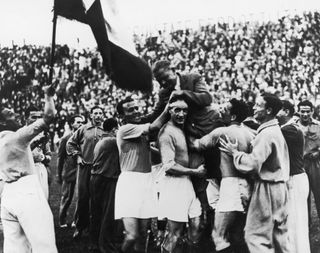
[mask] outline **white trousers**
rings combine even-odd
[[[48,172],[44,164],[40,162],[36,162],[35,165],[38,175],[40,184],[42,188],[46,199],[48,200],[49,196],[49,192],[48,177]]]
[[[53,216],[38,179],[37,175],[23,176],[18,181],[10,183],[5,183],[2,194],[1,207],[1,219],[3,224],[4,242],[4,253],[57,253],[57,249],[55,243]]]
[[[306,173],[302,173],[297,175],[291,176],[288,184],[289,186],[289,217],[288,215],[289,226],[290,242],[291,246],[294,250],[293,253],[310,253],[309,235],[308,220],[308,213],[307,200],[309,192],[309,182]]]

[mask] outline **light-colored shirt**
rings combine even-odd
[[[169,168],[175,163],[179,164],[185,167],[189,167],[189,163],[188,150],[185,136],[183,130],[173,125],[174,124],[170,121],[165,125],[163,126],[159,133],[159,150],[161,155],[161,159],[163,166]]]
[[[248,153],[252,150],[250,149],[251,145],[251,141],[253,140],[254,136],[253,132],[249,130],[249,128],[242,125],[234,124],[226,127],[221,127],[214,130],[200,139],[196,140],[195,144],[199,150],[203,150],[214,147],[219,141],[220,137],[227,136],[233,143],[237,138],[238,144],[238,150]],[[234,165],[232,157],[224,152],[221,152],[221,156],[220,167],[222,177],[231,177],[240,176]]]
[[[134,124],[127,124],[120,127],[117,133],[117,144],[119,151],[119,156],[120,166],[121,172],[128,171],[147,173],[151,172],[151,155],[149,143],[149,131],[150,123],[138,125]]]
[[[36,174],[35,166],[30,146],[30,143],[36,135],[46,129],[46,124],[43,119],[39,119],[29,125],[19,129],[15,132],[10,131],[6,131],[0,132],[0,178],[4,181],[9,183],[15,181],[24,176],[29,175]]]
[[[289,178],[289,173],[290,169],[288,148],[280,128],[277,120],[274,119],[262,124],[257,130],[257,135],[252,142],[252,149],[251,153],[246,153],[238,150],[234,155],[234,163],[236,168],[241,172],[247,172],[254,171],[258,177],[258,179],[269,182],[286,182]]]

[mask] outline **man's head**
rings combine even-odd
[[[169,102],[169,112],[171,119],[172,122],[176,125],[180,127],[183,127],[184,124],[188,113],[188,105],[184,100],[182,96],[176,96],[172,98],[171,98]]]
[[[131,123],[136,124],[140,123],[141,119],[141,114],[138,101],[133,99],[130,95],[123,100],[118,103],[117,107],[117,111],[120,117],[127,123]]]
[[[244,101],[233,98],[227,103],[223,106],[221,111],[221,115],[223,119],[224,123],[229,124],[232,122],[235,122],[240,123],[245,119],[248,117],[248,107]]]
[[[21,127],[20,121],[17,114],[13,112],[14,111],[8,108],[2,108],[0,112],[0,118],[1,126],[0,131],[7,130],[11,131],[15,131]]]
[[[169,61],[164,60],[160,60],[155,63],[153,67],[153,74],[155,78],[159,83],[161,87],[165,88],[174,87],[176,84],[176,75],[172,68],[170,67],[171,65]]]
[[[104,131],[108,132],[115,131],[118,127],[118,121],[114,118],[109,118],[105,120],[103,124],[103,127]]]
[[[75,131],[80,127],[82,126],[84,122],[84,118],[80,115],[76,115],[72,116],[69,122],[69,124],[71,127],[73,131]]]
[[[312,119],[313,111],[313,105],[310,101],[306,100],[304,100],[298,104],[298,110],[300,115],[300,119],[301,123],[307,125],[310,121]]]
[[[294,105],[290,102],[287,100],[283,100],[282,103],[282,107],[280,111],[278,112],[277,117],[280,125],[282,125],[289,121],[293,116],[295,111],[294,109]]]
[[[257,98],[254,108],[254,116],[256,120],[262,123],[263,123],[270,120],[275,118],[277,114],[281,109],[282,108],[282,104],[281,100],[277,97],[273,95],[267,93]]]
[[[92,121],[93,124],[96,125],[101,125],[104,119],[104,111],[99,106],[95,106],[91,108],[90,113],[90,117]]]

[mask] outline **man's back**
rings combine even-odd
[[[290,124],[283,126],[281,129],[288,146],[290,161],[290,175],[294,175],[299,174],[305,172],[303,165],[304,141],[304,137],[302,132],[298,127],[296,124]]]
[[[108,178],[118,178],[118,177],[120,173],[119,156],[118,149],[116,141],[116,137],[110,134],[106,134],[96,145],[94,151],[94,160],[93,169],[90,174],[98,174]]]
[[[251,151],[251,141],[253,140],[254,136],[254,135],[247,127],[235,124],[233,124],[227,127],[222,127],[220,131],[222,139],[224,135],[228,136],[233,143],[236,139],[238,142],[238,150],[241,151],[248,153]],[[221,157],[220,168],[222,176],[223,177],[238,176],[239,174],[234,165],[232,157],[224,152],[221,152]]]

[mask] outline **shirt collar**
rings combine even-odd
[[[271,120],[270,120],[260,125],[258,129],[257,128],[257,133],[259,133],[264,129],[268,127],[275,126],[279,126],[278,120],[277,119],[273,119]]]
[[[97,126],[93,125],[91,121],[87,123],[87,127],[88,125],[87,129],[93,128],[96,127],[102,129],[104,129],[100,126]]]
[[[315,124],[316,124],[316,125],[320,123],[316,120],[312,118],[311,117],[308,125]],[[297,123],[301,124],[302,125],[300,118],[298,118],[296,122]]]

